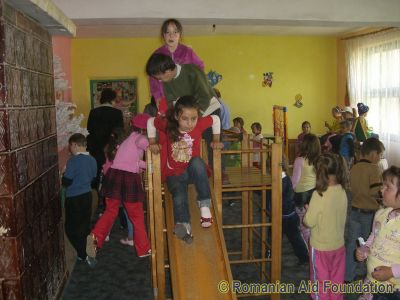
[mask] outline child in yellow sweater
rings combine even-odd
[[[313,194],[304,219],[304,224],[311,229],[309,254],[310,252],[310,274],[312,282],[318,282],[319,289],[312,295],[313,299],[343,299],[343,295],[335,292],[329,287],[334,284],[340,284],[344,283],[345,263],[344,232],[347,212],[347,200],[346,189],[348,184],[347,171],[344,160],[339,154],[328,153],[320,156],[316,164],[317,174],[316,189]]]

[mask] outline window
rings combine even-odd
[[[385,145],[386,151],[386,156],[390,164],[400,165],[400,119],[400,29],[396,29],[353,39],[346,41],[346,52],[348,75],[348,87],[351,106],[356,107],[357,103],[361,102],[369,106],[370,109],[367,118],[369,126],[373,128],[373,132],[379,134],[380,138]]]

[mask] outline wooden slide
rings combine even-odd
[[[173,293],[173,299],[187,299],[191,300],[198,299],[236,299],[236,294],[232,294],[230,286],[227,290],[226,283],[232,283],[232,278],[231,271],[222,230],[222,225],[215,210],[215,204],[211,210],[214,220],[213,225],[209,228],[202,228],[200,224],[200,216],[197,204],[196,192],[194,186],[190,184],[189,189],[189,208],[191,216],[192,227],[192,231],[194,238],[192,244],[186,244],[184,241],[177,239],[173,233],[174,226],[172,200],[171,196],[167,191],[165,194],[165,206],[168,247],[172,289]]]

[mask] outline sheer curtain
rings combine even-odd
[[[400,29],[393,29],[387,31],[352,39],[346,41],[346,55],[348,75],[348,88],[351,106],[355,108],[358,102],[362,102],[370,107],[367,117],[368,125],[373,128],[373,132],[379,134],[380,140],[384,143],[386,150],[385,155],[390,165],[395,165],[400,167]]]

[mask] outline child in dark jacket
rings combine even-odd
[[[295,210],[295,207],[293,199],[294,195],[294,191],[290,177],[286,173],[285,160],[283,160],[282,181],[282,232],[285,234],[293,248],[294,251],[299,260],[298,264],[300,265],[304,264],[308,262],[308,250],[307,245],[302,236],[299,229],[300,221],[299,217]]]

